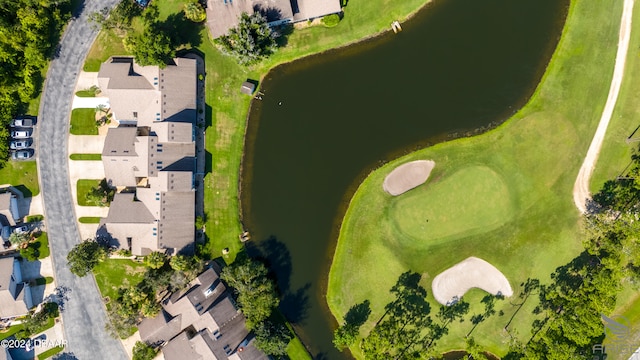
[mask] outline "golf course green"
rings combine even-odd
[[[483,310],[480,300],[486,293],[474,288],[463,297],[472,305],[463,322],[452,324],[448,333],[436,344],[440,352],[465,348],[465,335],[472,331],[477,344],[500,357],[508,351],[508,336],[517,336],[524,344],[531,336],[531,324],[539,317],[533,313],[538,297],[533,296],[524,302],[519,297],[523,290],[521,284],[532,278],[548,284],[552,272],[580,253],[583,239],[581,217],[572,200],[573,186],[604,106],[612,75],[623,1],[600,2],[572,0],[561,40],[535,93],[524,108],[498,128],[478,136],[455,140],[417,151],[387,164],[372,172],[360,186],[353,197],[343,220],[329,276],[326,301],[339,324],[352,305],[370,301],[372,312],[360,330],[361,338],[368,334],[394,297],[388,292],[403,272],[410,270],[422,274],[421,284],[426,289],[433,313],[440,307],[431,293],[431,280],[442,271],[471,256],[484,259],[502,271],[515,291],[512,297],[496,302],[496,313],[475,326],[470,318]],[[412,160],[435,160],[436,166],[426,183],[400,196],[393,197],[383,191],[382,184],[386,175],[399,165]],[[350,348],[356,358],[363,358],[357,343]],[[509,324],[510,335],[504,329]]]

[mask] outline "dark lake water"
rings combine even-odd
[[[270,73],[263,83],[264,100],[254,102],[250,116],[243,176],[242,204],[245,226],[251,231],[253,252],[267,258],[276,274],[283,297],[281,307],[313,354],[322,359],[339,359],[347,357],[333,349],[331,342],[334,321],[325,303],[326,281],[341,220],[351,196],[366,174],[381,164],[407,152],[505,120],[526,102],[540,79],[561,34],[569,0],[436,0],[410,21],[402,24],[404,31],[397,35],[390,33],[355,46],[326,53],[279,67]]]

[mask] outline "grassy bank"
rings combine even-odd
[[[431,293],[431,280],[445,269],[470,256],[482,257],[501,270],[510,281],[516,299],[522,291],[520,284],[531,277],[547,283],[552,271],[578,254],[581,249],[580,217],[572,201],[573,184],[602,112],[613,70],[622,0],[614,3],[572,2],[562,38],[541,83],[527,105],[507,122],[493,131],[476,137],[457,140],[421,150],[390,163],[373,172],[360,186],[352,200],[343,222],[330,273],[327,298],[331,310],[337,319],[342,319],[350,307],[368,299],[373,312],[361,330],[366,335],[393,299],[389,291],[403,271],[410,270],[423,274],[421,283],[427,290],[433,317],[439,306]],[[531,335],[531,323],[538,318],[533,312],[536,300],[532,298],[518,311],[515,300],[496,302],[496,314],[478,324],[472,334],[481,347],[500,356],[507,352],[504,328],[513,315],[511,326],[525,344]],[[417,159],[434,159],[436,166],[427,184],[398,197],[391,197],[382,191],[383,178],[398,164]],[[440,351],[465,348],[464,336],[474,327],[470,316],[482,312],[482,291],[473,290],[464,298],[472,304],[464,322],[453,324],[437,346]],[[352,350],[357,357],[363,357],[356,345]]]

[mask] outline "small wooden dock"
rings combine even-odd
[[[402,28],[399,22],[399,21],[395,20],[397,21],[392,22],[391,26],[394,32],[394,33],[398,34],[397,33],[402,31]]]

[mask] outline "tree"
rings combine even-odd
[[[145,342],[137,341],[134,346],[132,352],[132,360],[152,360],[155,356],[157,352],[155,349]]]
[[[351,324],[344,324],[336,329],[334,332],[333,343],[336,348],[341,351],[345,348],[351,346],[356,342],[359,329],[355,326]]]
[[[168,63],[174,58],[176,54],[173,48],[171,38],[160,30],[156,25],[147,25],[142,34],[137,36],[132,33],[128,34],[124,40],[125,48],[134,55],[136,63],[142,66],[152,65],[156,65],[164,69]]]
[[[144,257],[144,264],[148,267],[154,269],[158,269],[164,266],[165,262],[166,264],[167,257],[165,254],[157,251],[155,251]]]
[[[141,8],[131,0],[121,0],[111,11],[106,7],[89,15],[89,20],[98,27],[104,30],[115,30],[115,32],[121,34],[131,29],[132,19],[141,14]]]
[[[268,25],[265,17],[258,12],[252,14],[242,13],[238,26],[230,30],[228,35],[225,35],[219,38],[219,42],[225,51],[237,57],[241,64],[248,64],[253,63],[272,54],[277,48],[274,34]]]
[[[268,318],[271,314],[274,308],[278,306],[279,301],[273,282],[267,278],[267,268],[261,263],[249,259],[244,261],[239,261],[227,267],[222,270],[221,277],[234,291],[237,296],[238,304],[247,320],[246,322],[247,328],[251,329]]]
[[[255,330],[255,346],[266,354],[279,357],[287,354],[287,346],[292,337],[291,332],[281,323],[276,324],[269,321],[264,322],[259,324]]]
[[[202,6],[201,6],[197,0],[191,0],[185,4],[184,9],[185,17],[190,20],[197,23],[204,21],[206,18],[206,13]]]
[[[186,272],[194,268],[196,262],[194,258],[189,256],[179,254],[172,257],[169,262],[172,269],[176,271]]]
[[[38,259],[39,255],[39,250],[33,246],[27,246],[21,249],[20,250],[20,255],[28,261],[34,261]]]
[[[80,277],[84,276],[94,268],[97,264],[105,259],[107,255],[107,251],[99,244],[94,240],[88,239],[74,246],[68,254],[67,257],[69,268],[71,272]]]
[[[356,341],[359,334],[359,328],[366,322],[371,312],[370,303],[367,299],[361,303],[352,306],[344,317],[344,323],[334,331],[333,343],[336,348],[341,351],[346,347],[353,345]]]
[[[29,243],[30,239],[30,235],[26,232],[16,233],[18,232],[13,232],[9,237],[9,242],[15,246],[17,248],[23,248]]]
[[[102,206],[100,207],[108,206],[113,199],[115,192],[115,190],[108,185],[107,179],[102,179],[98,186],[92,188],[85,196],[87,203],[96,206]]]

